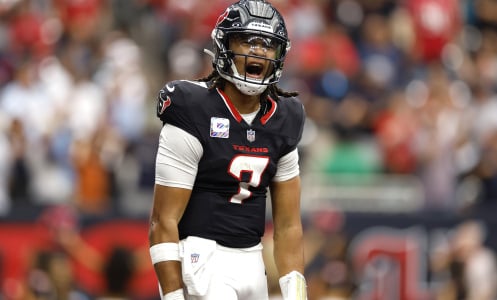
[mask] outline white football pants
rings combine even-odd
[[[213,272],[207,292],[206,296],[195,296],[187,295],[186,300],[268,300],[268,295],[267,280],[262,253],[262,244],[258,245],[250,248],[241,249],[229,248],[218,245],[212,258],[212,264]]]

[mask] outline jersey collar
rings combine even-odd
[[[218,88],[216,88],[217,91],[220,96],[224,102],[227,108],[230,112],[235,120],[239,123],[243,120],[243,119],[241,115],[236,108],[230,99],[223,91]],[[264,114],[260,119],[261,124],[264,125],[268,122],[275,113],[277,108],[277,102],[270,97],[269,96],[267,97],[268,103],[266,103],[266,107],[269,106],[269,109],[264,109]]]

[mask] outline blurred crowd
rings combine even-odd
[[[279,87],[299,91],[308,119],[301,146],[302,174],[341,175],[386,175],[415,177],[422,187],[422,211],[458,213],[476,209],[490,213],[497,202],[497,1],[487,0],[271,0],[285,17],[292,45]],[[115,216],[146,219],[151,205],[156,145],[161,124],[155,116],[156,94],[166,81],[174,79],[196,79],[210,73],[212,63],[202,50],[211,47],[210,33],[218,16],[231,1],[225,0],[5,0],[0,2],[0,217],[7,220],[30,218],[47,207],[66,205],[75,208],[80,217],[96,220]],[[329,238],[338,249],[326,253],[344,254],[344,240]],[[58,256],[41,256],[39,264],[58,263]],[[339,259],[328,268],[345,268]],[[437,299],[488,299],[470,297]]]
[[[286,17],[292,43],[281,87],[299,91],[307,110],[309,121],[302,145],[303,171],[331,173],[415,175],[422,182],[426,209],[456,210],[470,203],[493,202],[497,195],[496,173],[497,111],[497,42],[495,8],[493,1],[422,0],[383,1],[304,1],[273,1]],[[153,161],[157,130],[160,125],[154,117],[156,91],[169,79],[195,79],[211,71],[210,60],[201,51],[211,46],[210,31],[217,17],[229,1],[172,1],[155,0],[113,1],[11,0],[0,4],[0,114],[0,212],[5,216],[15,205],[74,203],[85,213],[96,214],[117,209],[127,212],[143,212],[153,180]]]

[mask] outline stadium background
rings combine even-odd
[[[426,299],[496,299],[497,277],[495,262],[497,239],[495,211],[497,195],[497,4],[490,0],[272,0],[285,16],[292,44],[280,87],[299,91],[309,117],[300,147],[303,185],[302,206],[305,230],[309,299],[421,300]],[[148,258],[147,217],[151,206],[155,152],[161,123],[155,118],[155,94],[166,81],[179,78],[196,79],[210,72],[210,60],[201,50],[210,46],[210,30],[229,1],[173,0],[1,0],[0,7],[0,299],[101,299],[112,296],[133,299],[157,299],[156,281]],[[279,292],[271,257],[271,222],[269,213],[265,243],[271,295],[277,300]]]

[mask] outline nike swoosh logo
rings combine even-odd
[[[166,85],[166,89],[171,93],[174,92],[175,88],[175,86],[171,87],[168,85]]]

